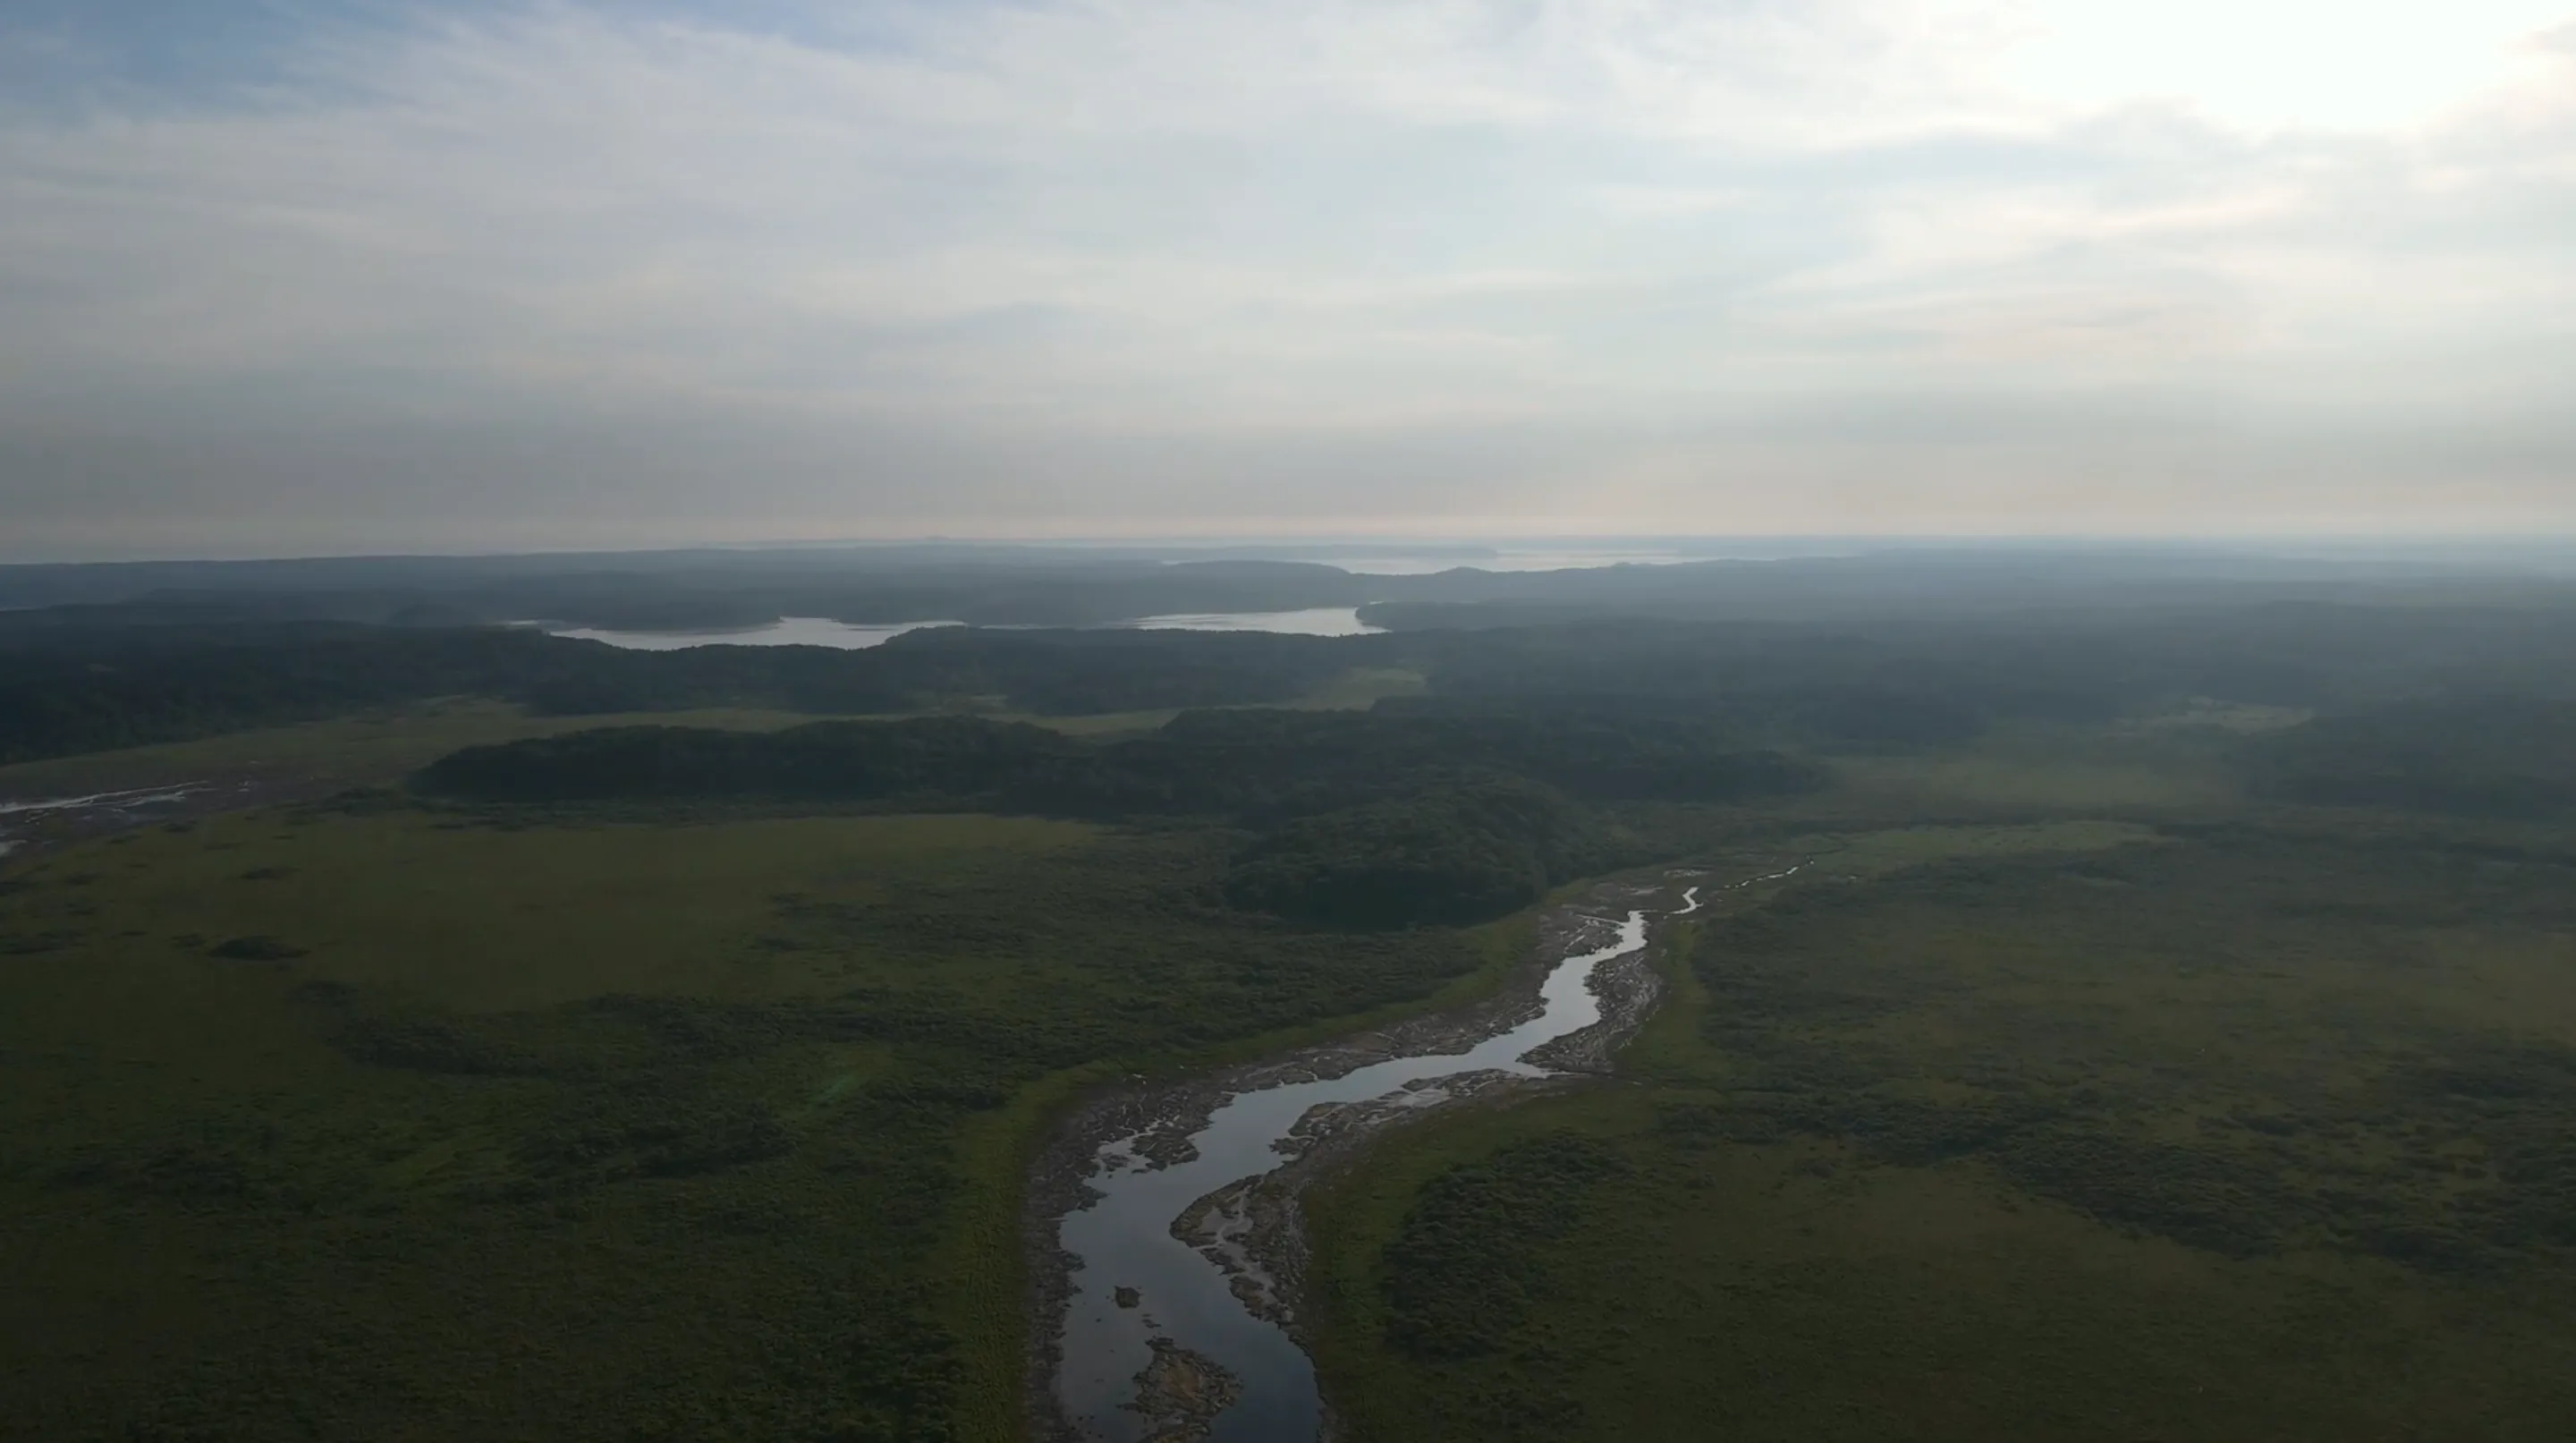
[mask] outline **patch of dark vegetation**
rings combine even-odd
[[[647,1092],[597,1096],[583,1112],[558,1119],[550,1129],[523,1142],[515,1156],[532,1178],[559,1185],[572,1181],[589,1187],[625,1174],[656,1178],[684,1178],[735,1169],[786,1155],[797,1141],[772,1109],[755,1104],[709,1107],[680,1096]]]
[[[1471,922],[1517,909],[1542,897],[1553,882],[1590,871],[1608,850],[1594,826],[1564,799],[1537,788],[1493,785],[1344,809],[1292,821],[1248,851],[1227,877],[1226,896],[1239,905],[1309,922],[1360,929]]]
[[[93,1142],[70,1149],[46,1179],[53,1189],[105,1195],[134,1205],[167,1205],[189,1215],[304,1217],[352,1206],[366,1191],[366,1129],[319,1138],[282,1129],[272,1121],[241,1112],[217,1111],[197,1115],[121,1146]]]
[[[963,1376],[954,1340],[925,1322],[914,1299],[884,1299],[834,1278],[848,1295],[840,1308],[789,1321],[770,1316],[729,1292],[708,1297],[728,1335],[771,1365],[774,1375],[736,1378],[731,1387],[711,1387],[689,1368],[640,1369],[621,1388],[612,1409],[619,1428],[594,1436],[665,1443],[729,1437],[826,1439],[834,1443],[954,1443],[960,1437],[946,1405]],[[386,1388],[422,1386],[381,1360],[405,1350],[398,1319],[340,1315],[317,1305],[292,1341],[245,1359],[171,1364],[165,1384],[132,1405],[114,1438],[142,1443],[210,1443],[214,1440],[363,1436],[428,1406],[418,1396],[385,1397]],[[489,1352],[455,1341],[450,1366],[462,1369]],[[585,1316],[576,1305],[556,1315],[568,1325]],[[695,1236],[723,1235],[698,1223]]]
[[[348,1007],[358,996],[358,989],[347,983],[326,979],[308,979],[297,983],[288,990],[288,997],[295,1002],[322,1008],[339,1009]]]
[[[1568,1237],[1601,1202],[1599,1189],[1627,1171],[1625,1159],[1598,1140],[1571,1133],[1533,1138],[1438,1176],[1423,1188],[1385,1255],[1389,1341],[1413,1357],[1431,1360],[1472,1358],[1498,1352],[1524,1322],[1543,1272],[1544,1245]]]
[[[463,750],[422,771],[417,784],[435,794],[503,802],[638,801],[744,798],[832,802],[944,797],[960,811],[1013,794],[1076,796],[1092,769],[1097,750],[1043,727],[945,716],[882,723],[818,722],[771,734],[679,727],[620,727]]]
[[[2279,1251],[2287,1240],[2304,1232],[2309,1202],[2282,1174],[2277,1161],[2226,1148],[2154,1142],[2102,1130],[2095,1126],[2037,1129],[1997,1135],[1980,1148],[1963,1148],[1959,1156],[1989,1149],[2004,1175],[2030,1191],[2068,1203],[2105,1222],[2235,1257],[2247,1257]]]
[[[71,931],[48,930],[46,931],[0,934],[0,955],[29,956],[62,950],[78,945],[83,939],[83,934]]]
[[[233,937],[217,943],[208,949],[209,955],[228,960],[260,962],[284,961],[306,956],[309,950],[269,935],[261,934]]]
[[[1029,633],[943,629],[915,632],[863,652],[809,647],[708,647],[666,652],[633,651],[516,628],[414,629],[318,622],[36,628],[0,636],[10,663],[0,678],[0,763],[179,739],[457,695],[484,695],[563,715],[751,705],[821,714],[897,713],[939,707],[956,698],[985,698],[1044,715],[1276,703],[1294,700],[1350,668],[1381,660],[1370,639],[1237,634],[1125,631]]]
[[[2538,697],[2490,695],[2415,701],[2318,719],[2248,748],[2250,786],[2261,795],[2320,805],[2396,809],[2482,818],[2545,821],[2576,816],[2576,702]]]
[[[1800,1135],[1851,1139],[1873,1157],[1902,1166],[1924,1166],[1984,1152],[2023,1137],[2064,1113],[2060,1104],[2013,1095],[1950,1105],[1863,1091],[1836,1098],[1833,1089],[1867,1077],[1860,1069],[1829,1078],[1803,1070],[1767,1075],[1775,1086],[1794,1076],[1808,1082],[1813,1091],[1793,1093],[1752,1092],[1729,1104],[1667,1103],[1658,1115],[1659,1131],[1680,1141],[1759,1143],[1783,1141]]]
[[[452,1025],[422,1018],[368,1017],[352,1021],[341,1029],[336,1040],[341,1050],[354,1060],[374,1066],[464,1076],[497,1076],[540,1072],[538,1061],[501,1042]],[[318,995],[313,1000],[330,1001]]]
[[[2576,1165],[2541,1139],[2576,1124],[2576,1049],[2448,1032],[2392,1012],[2332,1019],[2350,1052],[2315,1063],[2373,1078],[2365,1095],[2316,1090],[2259,1068],[2255,1039],[2287,1034],[2290,1022],[2253,1010],[2178,1055],[2113,1025],[2115,1013],[1983,1004],[1952,939],[1989,924],[2066,937],[2122,936],[2119,952],[2156,958],[2157,976],[2296,980],[2332,938],[2397,927],[2563,926],[2573,896],[2557,870],[2499,872],[2448,848],[2411,852],[2376,841],[2347,847],[2236,830],[2185,846],[2133,850],[2112,861],[1953,864],[1922,869],[1853,893],[1796,892],[1760,911],[1708,924],[1696,964],[1713,998],[1703,1028],[1739,1067],[1740,1085],[1724,1103],[1671,1103],[1658,1130],[1682,1146],[1834,1138],[1889,1166],[1980,1160],[2017,1185],[2122,1228],[2241,1258],[2307,1247],[2366,1252],[2429,1268],[2501,1267],[2526,1247],[2576,1240]],[[1981,967],[2068,981],[2082,954],[2035,950],[1984,956]],[[1935,1051],[1891,1042],[1888,1028],[1931,1019],[1961,1041]],[[2092,879],[2111,869],[2139,892],[2043,889],[2051,874]],[[2175,1137],[2157,1121],[2187,1098],[2202,1099],[2197,1138]],[[2150,985],[2137,978],[2099,979],[2105,989]],[[2378,945],[2393,967],[2421,966]],[[2370,897],[2366,919],[2343,900]]]
[[[1203,814],[1278,819],[1374,802],[1447,778],[1517,777],[1597,800],[1725,801],[1793,794],[1822,785],[1818,769],[1772,752],[1735,750],[1722,732],[1703,725],[1498,716],[1471,718],[1286,711],[1189,712],[1147,737],[1104,745],[1085,743],[1043,728],[964,717],[818,723],[767,733],[656,727],[612,728],[468,749],[424,769],[418,784],[434,793],[501,802],[609,801],[748,797],[804,801],[904,801],[1097,817]]]
[[[1666,803],[1739,802],[1811,791],[1824,783],[1821,768],[1773,752],[1732,750],[1717,730],[1685,722],[1515,715],[1468,716],[1241,711],[1186,713],[1149,737],[1097,746],[1032,726],[953,717],[878,723],[819,723],[768,734],[669,728],[615,728],[462,751],[424,770],[418,781],[429,792],[509,803],[757,799],[887,803],[911,809],[993,809],[1112,819],[1217,816],[1267,834],[1242,853],[1222,892],[1234,904],[1337,927],[1392,927],[1484,920],[1525,904],[1559,881],[1656,856],[1656,846],[1602,812],[1601,806],[1650,797]]]

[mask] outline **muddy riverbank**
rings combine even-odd
[[[144,826],[194,820],[220,812],[239,810],[297,797],[294,789],[261,779],[222,777],[68,795],[0,785],[0,858],[23,860],[84,840]]]
[[[1243,1154],[1242,1173],[1194,1199],[1173,1201],[1160,1226],[1222,1279],[1230,1311],[1259,1320],[1298,1342],[1307,1250],[1298,1198],[1315,1179],[1396,1128],[1422,1118],[1578,1085],[1588,1073],[1607,1072],[1611,1052],[1649,1016],[1661,990],[1647,935],[1649,921],[1695,906],[1700,874],[1677,871],[1655,880],[1605,883],[1544,915],[1530,955],[1500,990],[1478,1003],[1178,1084],[1109,1088],[1084,1101],[1060,1126],[1035,1165],[1024,1222],[1034,1323],[1026,1395],[1034,1436],[1055,1443],[1147,1436],[1190,1443],[1222,1433],[1214,1419],[1190,1419],[1181,1433],[1134,1434],[1095,1405],[1087,1422],[1066,1405],[1067,1323],[1078,1291],[1113,1289],[1122,1308],[1138,1295],[1129,1278],[1097,1275],[1078,1285],[1086,1261],[1064,1245],[1069,1221],[1150,1174],[1186,1177],[1214,1118],[1241,1100],[1332,1092],[1308,1086],[1416,1060],[1423,1074],[1362,1096],[1336,1097],[1272,1121],[1266,1156]],[[1574,1023],[1566,1032],[1534,1040],[1525,1058],[1477,1058],[1461,1070],[1442,1072],[1442,1062],[1508,1044],[1518,1029],[1554,1024],[1550,1010]],[[1240,1423],[1235,1436],[1250,1438],[1306,1428],[1301,1413],[1285,1424]],[[1090,1389],[1098,1391],[1112,1375],[1096,1355]],[[1587,963],[1583,978],[1560,977],[1571,961]],[[1173,1416],[1149,1396],[1141,1404],[1166,1420]],[[1176,1345],[1158,1336],[1154,1356]]]

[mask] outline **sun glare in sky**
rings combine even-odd
[[[2024,31],[2005,50],[2005,71],[2015,85],[2070,109],[2120,99],[2171,101],[2226,125],[2258,129],[2395,130],[2418,126],[2480,101],[2566,76],[2546,48],[2549,30],[2571,18],[2564,0],[2355,0],[2164,0],[2143,4],[2080,0],[2035,0]]]

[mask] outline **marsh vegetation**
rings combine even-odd
[[[221,598],[109,597],[10,614],[0,657],[0,796],[25,799],[209,780],[206,806],[122,830],[28,827],[0,877],[0,1408],[31,1438],[1010,1439],[1025,1430],[1024,1173],[1051,1123],[1099,1083],[1185,1077],[1490,993],[1519,959],[1515,917],[1564,883],[1642,864],[1796,875],[1736,893],[1658,953],[1669,999],[1604,1086],[1410,1130],[1311,1198],[1316,1362],[1355,1439],[2282,1437],[2554,1438],[2575,1402],[2576,852],[2567,599],[2542,584],[2239,580],[2037,566],[2018,580],[1909,564],[1445,581],[1378,596],[1303,572],[972,580],[996,614],[1081,592],[1083,610],[1369,606],[1378,636],[927,629],[862,652],[716,647],[656,655],[465,623],[507,613],[637,625],[755,624],[794,587],[514,577]],[[874,601],[794,612],[895,622]],[[964,581],[904,605],[953,612]]]
[[[1624,1060],[1620,1086],[1454,1127],[1348,1178],[1325,1206],[1329,1379],[1355,1439],[1887,1438],[2549,1436],[2576,1405],[2576,1179],[2566,1141],[2576,1084],[2576,856],[2428,834],[2324,825],[2166,824],[2136,839],[2024,832],[2042,850],[1977,852],[1976,835],[1823,838],[1815,875],[1711,918],[1669,959],[1678,999]],[[1875,848],[1878,866],[1836,861]]]

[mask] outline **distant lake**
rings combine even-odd
[[[936,621],[881,625],[856,625],[823,618],[788,617],[760,627],[726,630],[651,631],[580,628],[552,631],[553,635],[601,642],[625,649],[668,651],[716,645],[763,646],[808,645],[851,650],[873,648],[904,632],[961,623]],[[1344,607],[1265,612],[1180,614],[1146,617],[1111,624],[1119,628],[1206,631],[1245,631],[1324,636],[1375,634],[1382,630],[1359,621],[1356,608]]]
[[[653,651],[668,651],[715,645],[760,646],[806,645],[851,650],[872,648],[908,631],[959,623],[935,621],[880,625],[854,625],[825,618],[787,617],[759,627],[730,630],[640,631],[583,628],[554,631],[553,635],[601,642],[620,648]]]
[[[1360,621],[1356,608],[1343,607],[1268,612],[1181,614],[1147,617],[1118,624],[1127,628],[1203,631],[1245,631],[1322,636],[1375,635],[1383,630]]]

